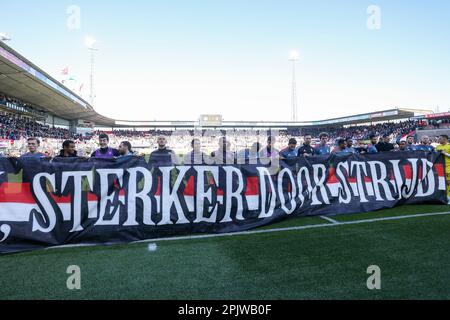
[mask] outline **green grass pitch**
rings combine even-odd
[[[343,224],[335,226],[225,237],[157,242],[158,248],[155,252],[148,251],[147,244],[136,244],[105,247],[65,248],[10,255],[0,256],[0,299],[245,299],[450,299],[450,215],[438,215],[356,224]],[[372,213],[332,217],[341,222],[425,213],[448,212],[450,207],[444,206],[421,205],[403,207]],[[310,217],[289,220],[259,230],[331,223],[319,217]],[[371,264],[381,267],[381,290],[369,290],[366,285],[367,269]],[[65,284],[69,275],[65,272],[70,265],[78,265],[81,270],[81,290],[70,291]]]

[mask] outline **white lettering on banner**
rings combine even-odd
[[[395,186],[395,190],[398,195],[397,200],[401,200],[402,198],[402,191],[403,179],[402,175],[400,171],[400,160],[390,160],[391,164],[392,164],[394,177],[395,181],[394,188]]]
[[[259,174],[260,192],[260,199],[261,203],[260,204],[261,212],[259,216],[260,219],[265,218],[271,217],[274,212],[276,204],[276,194],[274,185],[271,174],[267,168],[263,167],[258,167],[257,169]],[[269,181],[269,186],[271,193],[268,192],[266,184],[266,180]],[[267,209],[267,198],[269,198],[270,203]]]
[[[93,182],[92,171],[70,171],[62,173],[62,179],[61,192],[64,193],[69,178],[73,178],[73,187],[72,204],[73,210],[72,214],[73,226],[71,232],[83,231],[83,227],[81,225],[81,220],[82,194],[82,186],[83,178],[87,179],[90,191],[93,191]]]
[[[162,173],[162,201],[161,199],[162,207],[162,219],[158,225],[166,225],[171,224],[171,210],[173,206],[175,206],[178,217],[176,224],[188,224],[189,222],[183,213],[184,211],[179,198],[180,194],[179,189],[187,172],[191,167],[181,166],[176,168],[178,168],[179,172],[175,182],[171,190],[171,174],[175,167],[161,167],[160,170]]]
[[[327,172],[325,165],[321,164],[315,164],[317,165],[313,165],[313,170],[315,186],[312,191],[312,201],[313,199],[312,205],[320,205],[323,203],[318,200],[317,193],[320,190],[322,198],[324,203],[329,204],[331,204],[330,203],[327,192],[325,188],[326,174],[326,170]]]
[[[416,190],[415,186],[417,185],[418,179],[418,159],[408,159],[408,161],[410,161],[412,165],[411,164],[412,175],[410,179],[409,180],[407,176],[406,179],[406,184],[405,182],[406,188],[403,188],[402,193],[403,198],[407,199],[411,197]]]
[[[300,203],[300,207],[302,207],[305,203],[305,199],[304,192],[305,193],[309,196],[312,192],[313,187],[312,186],[309,171],[307,167],[303,167],[301,168],[300,168],[298,173],[297,176],[297,183],[299,191],[298,192],[298,196]],[[307,185],[307,189],[303,192],[304,188],[302,180],[302,177],[304,177]]]
[[[33,191],[35,196],[37,200],[37,203],[41,211],[33,209],[31,213],[33,217],[32,224],[32,231],[34,232],[38,231],[42,232],[47,233],[51,232],[54,228],[56,224],[57,219],[55,210],[50,201],[50,197],[47,192],[43,189],[42,184],[42,178],[46,178],[45,182],[49,182],[54,191],[55,189],[55,174],[50,174],[44,172],[36,175],[33,180]],[[39,216],[43,222],[44,226],[40,224],[37,220],[37,216]]]
[[[118,202],[120,202],[125,205],[124,199],[119,196],[119,192],[115,189],[110,195],[109,192],[110,187],[109,180],[109,176],[115,176],[117,179],[114,181],[118,181],[118,186],[119,189],[123,187],[123,179],[124,169],[96,169],[100,177],[100,191],[99,210],[99,214],[98,219],[95,225],[97,226],[99,225],[103,226],[110,225],[119,225],[120,215],[119,217],[120,210],[120,206]],[[119,200],[115,206],[112,205],[116,202],[113,201],[118,198]],[[111,216],[111,219],[106,219],[106,216]],[[110,205],[108,212],[107,213],[107,209],[108,205]]]
[[[428,190],[426,194],[430,195],[435,192],[435,183],[434,172],[432,172],[433,165],[430,161],[428,164],[426,159],[422,159],[422,177],[419,177],[419,159],[407,159],[410,163],[410,165],[405,165],[402,171],[400,165],[400,160],[389,160],[392,164],[395,181],[396,192],[399,194],[397,200],[404,199],[409,199],[415,194],[416,197],[425,197],[423,190],[423,184],[428,185],[430,189]],[[409,168],[411,174],[410,176],[406,176],[405,167]],[[429,171],[431,166],[431,174],[425,175],[425,171]],[[404,177],[402,174],[403,171]]]
[[[127,220],[124,224],[124,226],[138,226],[136,215],[136,206],[137,208],[136,200],[139,199],[143,202],[143,223],[146,225],[156,225],[151,219],[152,205],[152,197],[154,200],[154,196],[150,196],[152,185],[152,175],[150,171],[140,167],[137,168],[131,168],[127,170],[129,174],[128,188],[127,197],[127,212],[128,216]],[[138,181],[137,179],[138,173],[142,174],[143,178],[142,180],[144,184],[142,188],[139,192],[137,191],[138,185]]]
[[[4,234],[3,235],[0,239],[0,243],[6,240],[8,237],[11,231],[11,229],[10,225],[4,224],[0,224],[0,234]]]
[[[393,201],[395,200],[392,195],[387,181],[387,172],[385,164],[381,162],[377,161],[369,161],[369,163],[371,174],[372,181],[377,202],[378,201],[383,201],[380,190],[380,186],[382,187],[385,195],[385,198],[389,201]],[[378,175],[377,167],[380,171],[379,177]]]
[[[422,159],[422,177],[419,177],[420,180],[418,185],[417,190],[416,196],[421,197],[427,197],[432,195],[435,191],[435,178],[433,170],[433,163],[429,161],[426,159]],[[425,182],[428,187],[428,188],[427,192],[424,192],[424,186]]]
[[[337,177],[340,179],[341,184],[339,188],[339,203],[348,204],[351,202],[352,197],[349,185],[347,183],[347,179],[343,171],[341,170],[345,169],[345,172],[349,173],[349,166],[347,162],[342,162],[337,165],[336,172]],[[347,197],[346,198],[343,196],[347,195]]]
[[[244,189],[244,185],[243,176],[241,170],[233,167],[223,167],[226,173],[226,181],[231,182],[226,184],[226,195],[225,204],[226,208],[224,217],[221,223],[228,222],[232,222],[231,216],[231,212],[233,207],[233,198],[236,199],[236,220],[244,220],[243,213],[243,200],[242,193]],[[237,186],[236,190],[233,190],[234,185],[235,185],[234,181],[236,181]],[[237,181],[233,179],[233,175],[237,177]]]
[[[289,215],[293,213],[295,211],[296,207],[296,200],[297,186],[296,186],[292,171],[286,168],[279,173],[278,178],[278,186],[279,196],[281,204],[281,207],[284,212]],[[289,179],[291,190],[288,192],[289,194],[290,199],[287,200],[290,202],[290,209],[287,209],[285,195],[284,197],[283,179],[285,175],[287,175]]]
[[[215,182],[218,181],[219,173],[218,167],[200,166],[193,167],[197,173],[196,203],[196,218],[195,223],[206,222],[210,222],[214,223],[216,220],[218,208],[218,204],[217,202],[213,204],[212,197],[212,186],[208,184],[209,186],[207,190],[205,190],[205,182],[206,174],[208,173],[212,174],[212,176]],[[211,215],[208,219],[204,217],[205,207],[205,200],[207,200],[211,205],[206,208],[207,213]]]
[[[365,195],[364,182],[365,178],[367,175],[366,162],[355,161],[351,163],[350,170],[350,175],[356,177],[357,185],[357,191],[358,193],[354,195],[361,197],[360,198],[360,202],[369,202]],[[355,172],[356,170],[356,175],[354,174]]]

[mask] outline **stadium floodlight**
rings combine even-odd
[[[298,115],[297,98],[297,94],[296,73],[296,64],[300,57],[299,51],[295,50],[294,50],[290,52],[289,61],[293,62],[292,63],[292,121],[294,122],[298,121]]]
[[[5,33],[0,33],[0,41],[9,41],[12,39]]]
[[[94,49],[94,47],[97,41],[96,40],[96,39],[90,36],[87,36],[85,39],[85,46],[89,49]]]
[[[300,57],[300,55],[298,51],[294,50],[290,52],[289,61],[298,61]]]

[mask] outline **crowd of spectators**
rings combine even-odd
[[[173,149],[180,154],[189,152],[192,138],[200,135],[203,148],[208,151],[214,149],[217,145],[217,140],[222,136],[226,136],[235,150],[244,150],[251,147],[257,141],[262,144],[269,133],[259,130],[233,130],[199,131],[189,130],[181,131],[159,130],[116,130],[108,132],[112,143],[117,145],[122,141],[129,141],[138,149],[150,153],[157,144],[157,137],[166,136]],[[0,140],[8,140],[6,153],[22,154],[26,148],[26,140],[31,137],[35,137],[41,139],[43,147],[51,154],[57,153],[63,140],[74,140],[80,154],[88,154],[97,147],[97,139],[102,132],[96,131],[84,136],[71,133],[68,129],[49,126],[37,121],[15,115],[0,115]],[[311,128],[307,129],[301,128],[293,130],[282,130],[277,133],[276,147],[280,149],[287,145],[291,137],[303,142],[305,134],[311,136],[313,145],[319,143],[320,132],[327,132],[329,136],[329,144],[333,146],[338,138],[352,139],[355,143],[370,140],[371,134],[379,137],[387,135],[394,142],[398,141],[401,137],[414,132],[419,122],[414,121],[383,123],[370,126]]]
[[[0,105],[12,110],[14,112],[20,112],[29,114],[35,116],[39,116],[43,117],[46,115],[45,111],[40,110],[34,106],[30,104],[24,102],[16,98],[8,96],[2,93],[0,93]]]
[[[339,138],[346,137],[344,138],[350,137],[354,140],[369,140],[372,134],[379,136],[387,135],[395,137],[407,135],[416,130],[419,124],[418,121],[408,120],[409,121],[395,122],[388,122],[371,125],[356,126],[342,127],[343,126],[318,127],[303,130],[314,137],[318,137],[321,132],[327,132],[332,140]]]
[[[18,140],[21,138],[35,137],[44,138],[65,139],[72,138],[82,138],[80,137],[76,137],[72,134],[66,129],[55,127],[51,127],[47,125],[42,124],[36,121],[21,117],[14,116],[8,115],[0,115],[0,138],[5,139],[14,140]]]
[[[444,129],[449,129],[450,127],[450,119],[442,119],[436,120],[430,119],[425,122],[425,121],[419,123],[419,127],[418,125],[419,130],[425,130]]]
[[[419,129],[435,129],[450,128],[450,119],[442,119],[438,120],[414,120],[378,123],[368,125],[344,126],[333,125],[324,127],[298,128],[278,131],[275,135],[274,147],[280,150],[288,145],[291,139],[295,139],[302,144],[307,135],[312,141],[312,145],[320,145],[320,134],[325,131],[328,135],[328,146],[334,147],[344,140],[353,141],[355,146],[370,144],[370,140],[382,138],[395,144],[408,135],[413,135]],[[22,114],[4,112],[0,113],[0,153],[18,155],[25,153],[28,138],[37,138],[41,140],[41,147],[50,155],[58,153],[62,142],[66,140],[74,141],[79,154],[89,154],[98,147],[98,137],[104,132],[96,131],[83,135],[75,134],[65,128],[50,126],[41,121],[33,120],[33,117],[22,110]],[[165,136],[175,152],[179,154],[184,154],[190,151],[193,138],[201,136],[201,144],[204,151],[209,152],[217,147],[217,140],[225,135],[235,151],[248,150],[254,147],[255,142],[262,144],[266,143],[265,137],[275,134],[260,130],[204,130],[200,131],[188,130],[181,131],[163,130],[153,130],[114,130],[107,132],[112,144],[118,145],[123,141],[128,141],[137,149],[151,154],[158,142],[158,137]],[[0,104],[9,108],[6,104],[22,108],[28,112],[41,112],[32,106],[0,93]]]

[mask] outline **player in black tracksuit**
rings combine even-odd
[[[155,166],[167,166],[178,165],[178,161],[177,160],[176,155],[172,150],[167,148],[166,146],[167,142],[166,138],[164,136],[160,136],[157,140],[158,145],[158,149],[153,152],[150,156],[150,164],[154,165]]]

